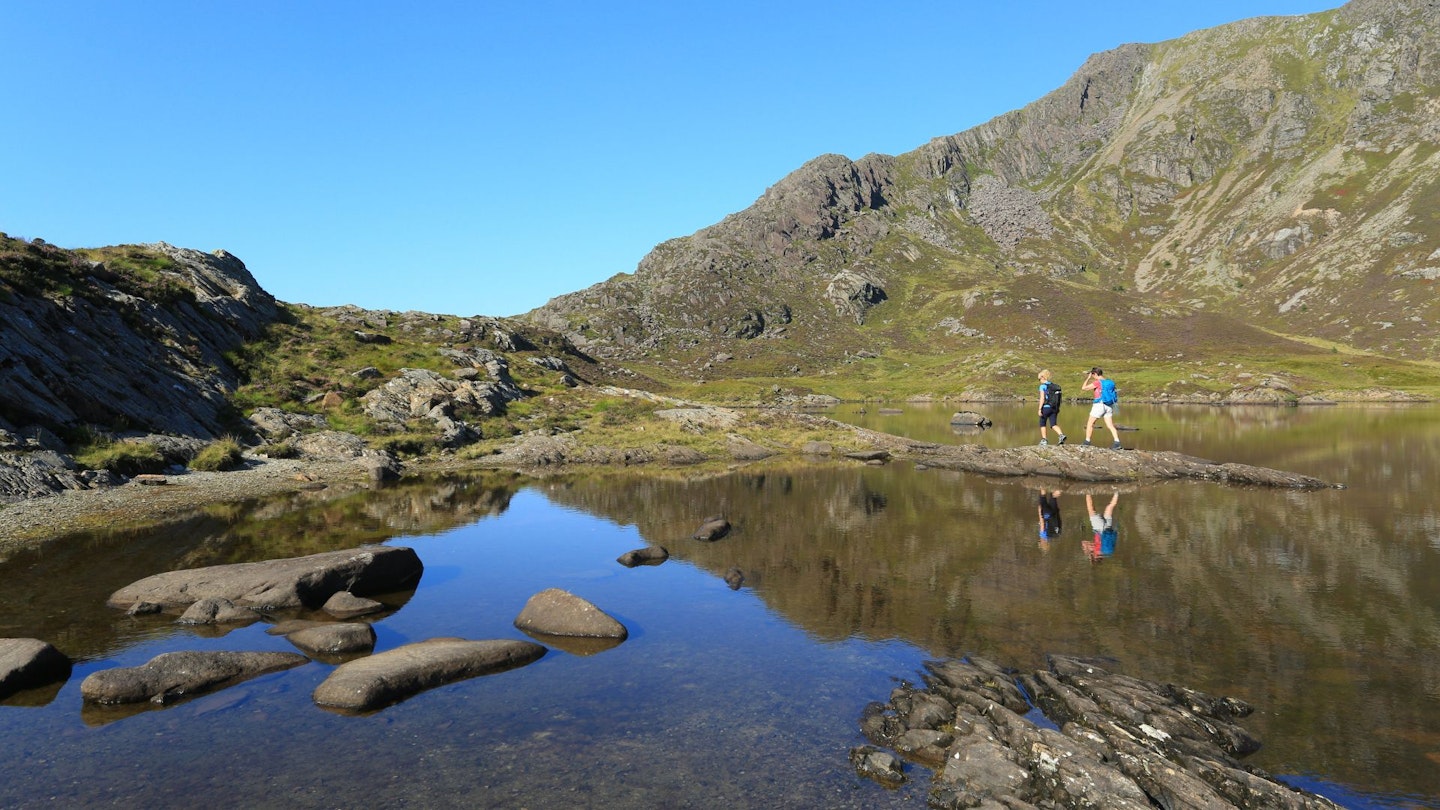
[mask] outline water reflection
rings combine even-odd
[[[1266,743],[1255,762],[1274,773],[1318,776],[1368,793],[1440,797],[1440,516],[1432,496],[1440,471],[1440,409],[1152,409],[1130,405],[1138,445],[1273,466],[1351,484],[1347,491],[1291,492],[1187,482],[1114,487],[986,478],[900,466],[768,464],[705,477],[599,472],[537,482],[502,476],[465,477],[353,496],[302,497],[193,516],[181,524],[84,538],[0,562],[0,635],[41,636],[82,661],[74,679],[39,708],[0,707],[0,729],[18,752],[0,771],[0,805],[174,802],[180,797],[317,806],[368,803],[551,805],[911,806],[924,798],[859,784],[844,762],[862,705],[887,694],[892,677],[911,677],[925,657],[975,653],[1030,669],[1051,652],[1114,657],[1128,674],[1242,697],[1261,709],[1245,723]],[[428,569],[421,587],[377,620],[378,651],[432,636],[514,637],[513,619],[529,595],[556,586],[582,595],[626,624],[631,640],[600,655],[561,649],[525,670],[438,689],[369,718],[340,720],[314,709],[308,695],[329,670],[315,663],[161,713],[151,712],[92,732],[79,722],[74,682],[98,666],[132,665],[169,648],[290,647],[256,626],[217,639],[195,637],[164,617],[124,617],[102,606],[113,589],[158,570],[330,550],[392,538],[418,549]],[[626,568],[616,557],[647,544],[670,550],[665,565]],[[725,514],[734,528],[715,543],[691,540],[697,524]],[[1016,410],[1016,444],[1033,442],[1033,410]],[[994,409],[997,427],[975,438],[999,443],[1011,418]],[[732,591],[724,577],[742,574],[744,587]],[[933,427],[951,437],[946,411]]]
[[[1042,488],[1039,492],[1037,510],[1039,525],[1039,547],[1043,552],[1048,550],[1052,541],[1059,539],[1063,529],[1063,521],[1059,501],[1062,491],[1058,489],[1049,490]]]
[[[1093,494],[1086,492],[1085,497],[1086,508],[1089,514],[1093,537],[1085,549],[1091,561],[1097,563],[1114,554],[1117,538],[1117,531],[1115,527],[1114,512],[1119,500],[1119,494],[1116,490],[1108,503],[1104,505],[1103,511],[1097,511]]]

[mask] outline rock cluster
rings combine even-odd
[[[873,742],[933,771],[928,804],[935,808],[1105,808],[1149,810],[1155,807],[1282,808],[1289,810],[1335,810],[1331,801],[1279,782],[1239,760],[1259,749],[1259,743],[1234,722],[1252,711],[1246,703],[1173,685],[1145,681],[1116,673],[1093,661],[1052,655],[1049,669],[1023,675],[980,658],[927,662],[923,687],[903,685],[893,691],[888,702],[869,705],[861,719],[862,732]],[[863,746],[850,752],[858,773],[889,785],[906,778],[896,756]]]

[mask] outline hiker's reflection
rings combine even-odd
[[[1085,544],[1086,552],[1094,563],[1114,554],[1117,537],[1117,533],[1114,524],[1114,511],[1118,501],[1118,491],[1113,494],[1111,499],[1102,512],[1097,512],[1092,495],[1087,493],[1085,497],[1094,537]]]
[[[1060,490],[1046,491],[1042,489],[1039,493],[1037,510],[1039,526],[1039,545],[1042,550],[1048,550],[1051,541],[1059,538],[1062,527],[1062,521],[1057,497],[1061,494]]]

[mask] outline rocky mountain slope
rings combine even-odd
[[[277,316],[277,303],[258,284],[240,260],[222,251],[212,254],[160,244],[149,248],[114,248],[84,252],[68,251],[39,241],[25,242],[0,236],[0,391],[0,428],[14,433],[17,425],[43,425],[51,428],[88,423],[129,427],[210,439],[226,431],[228,397],[240,382],[225,354],[258,337]]]
[[[278,302],[258,285],[241,260],[223,251],[208,254],[161,243],[75,250],[0,235],[0,502],[118,482],[117,475],[158,472],[172,464],[190,464],[210,445],[231,445],[232,465],[242,446],[317,460],[370,459],[392,469],[396,454],[455,448],[520,431],[517,402],[541,394],[567,391],[585,382],[644,381],[595,363],[559,336],[538,328],[518,329],[502,319],[338,308],[325,310]]]
[[[1440,344],[1435,280],[1440,277],[1440,3],[1433,0],[1353,0],[1339,9],[1307,16],[1245,20],[1158,44],[1128,45],[1092,56],[1065,85],[1022,109],[898,156],[819,156],[773,185],[751,207],[701,231],[657,246],[634,271],[551,301],[523,317],[563,332],[596,355],[663,362],[680,377],[775,376],[822,373],[858,356],[956,356],[971,371],[1063,354],[1099,359],[1250,356],[1326,359],[1334,353],[1360,352],[1411,360],[1431,360]],[[718,352],[735,359],[724,369],[709,362]]]

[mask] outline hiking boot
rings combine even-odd
[[[1087,439],[1083,441],[1082,445],[1085,446],[1091,446],[1092,442],[1088,439]]]
[[[1059,445],[1065,445],[1067,438],[1066,434],[1060,434],[1057,443]]]
[[[1039,442],[1040,447],[1041,446],[1046,446],[1048,445],[1048,441],[1046,439],[1042,438]]]
[[[1111,449],[1116,450],[1123,449],[1122,442],[1116,441],[1112,444]]]

